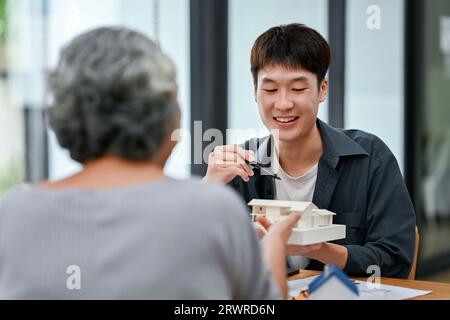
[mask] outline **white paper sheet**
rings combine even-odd
[[[380,284],[379,288],[370,289],[367,283],[362,281],[355,281],[358,287],[359,291],[359,295],[358,300],[404,300],[428,294],[433,291],[427,291],[411,289],[402,287],[392,286]],[[314,276],[303,279],[290,281],[288,282],[289,288],[289,296],[298,296],[300,291],[306,289],[308,286],[317,276]]]

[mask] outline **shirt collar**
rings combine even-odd
[[[329,162],[335,169],[338,165],[340,157],[355,156],[369,156],[369,153],[360,145],[345,134],[342,129],[338,129],[331,126],[327,124],[319,119],[317,119],[317,125],[320,131],[322,137],[324,148],[324,152],[322,156],[325,160]]]

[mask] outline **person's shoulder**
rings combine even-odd
[[[183,181],[179,181],[181,187],[187,190],[189,193],[198,194],[205,198],[214,202],[216,201],[229,203],[232,202],[240,202],[242,201],[233,189],[226,185],[220,183],[212,182],[206,182],[196,177]]]
[[[385,142],[375,134],[370,133],[363,130],[355,129],[341,129],[341,132],[358,144],[368,153],[370,157],[374,157],[382,159],[392,156],[392,152]]]
[[[23,183],[9,189],[4,195],[0,197],[0,215],[4,215],[9,211],[14,211],[19,206],[23,206],[29,203],[28,198],[29,194],[32,190],[32,186],[28,184]]]
[[[0,203],[4,204],[4,203],[22,199],[25,196],[31,191],[33,187],[31,185],[24,183],[20,184],[12,187],[8,190],[6,192],[0,199]]]
[[[198,178],[192,178],[187,180],[177,182],[181,192],[184,194],[184,199],[194,205],[201,206],[204,210],[201,211],[213,210],[214,212],[223,211],[232,212],[229,214],[234,214],[236,212],[247,211],[244,203],[237,193],[230,186],[212,182],[205,182]]]

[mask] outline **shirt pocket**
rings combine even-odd
[[[342,213],[338,213],[336,217],[336,224],[341,224],[346,225],[346,238],[339,241],[339,244],[352,245],[364,245],[366,237],[366,216],[365,212],[346,212]]]

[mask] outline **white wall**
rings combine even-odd
[[[142,32],[155,40],[154,19],[154,1],[144,0],[49,0],[48,26],[49,34],[49,64],[51,68],[56,65],[60,48],[78,34],[93,28],[108,25],[125,25]],[[190,71],[189,62],[189,0],[159,0],[159,38],[162,48],[174,60],[178,70],[179,98],[183,115],[182,124],[186,129],[189,124],[189,110],[190,98],[189,75]],[[67,152],[61,149],[56,142],[54,135],[50,133],[49,155],[50,169],[50,179],[55,180],[69,175],[81,169],[80,165],[71,160]],[[165,169],[166,174],[178,178],[184,178],[190,175],[188,162],[189,158],[189,141],[185,140],[180,142],[175,152],[169,161]]]
[[[390,147],[397,159],[402,171],[404,167],[404,85],[403,77],[404,73],[404,13],[404,0],[398,0],[348,0],[347,5],[347,38],[345,127],[364,130],[377,135]],[[381,10],[381,30],[369,30],[366,23],[369,16],[366,12],[367,8],[375,3]]]

